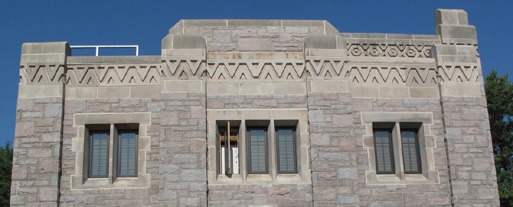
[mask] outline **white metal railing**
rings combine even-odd
[[[139,54],[139,46],[137,45],[73,45],[69,47],[73,49],[95,49],[95,56],[99,56],[99,49],[102,48],[135,48],[136,50],[136,56],[140,55]]]

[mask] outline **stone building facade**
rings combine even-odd
[[[436,35],[341,33],[327,21],[273,20],[182,20],[172,27],[163,39],[161,56],[73,56],[67,42],[25,43],[22,48],[18,104],[17,109],[11,206],[362,206],[499,206],[496,178],[485,95],[475,27],[468,24],[467,12],[460,10],[436,10]]]

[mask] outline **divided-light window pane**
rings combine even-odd
[[[248,173],[268,173],[267,166],[267,139],[266,134],[267,134],[265,129],[248,129],[248,157],[249,165]]]
[[[277,129],[276,132],[277,149],[278,167],[278,173],[297,173],[297,168],[296,159],[295,134],[293,129]]]
[[[383,173],[381,174],[391,173],[395,173],[394,168],[394,163],[393,150],[392,141],[391,130],[376,129],[374,132],[375,151],[376,155],[376,169],[377,173]]]
[[[403,130],[401,131],[402,147],[403,155],[404,169],[405,173],[420,173],[421,171],[420,160],[417,131],[415,130]]]
[[[119,141],[118,139],[119,146],[118,169],[118,176],[123,177],[133,177],[137,176],[137,131],[119,131],[118,133]]]
[[[108,157],[109,139],[109,135],[108,131],[90,131],[90,158],[89,177],[108,177]]]

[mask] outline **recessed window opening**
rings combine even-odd
[[[218,124],[218,152],[219,168],[219,173],[224,174],[230,177],[233,175],[237,175],[240,174],[239,145],[240,147],[239,130],[240,121],[219,121]]]

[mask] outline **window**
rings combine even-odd
[[[376,169],[377,173],[382,174],[391,174],[395,173],[393,149],[392,134],[392,130],[384,129],[375,129],[374,132],[375,154],[376,154]]]
[[[403,158],[404,172],[413,174],[417,173],[421,173],[420,153],[418,141],[418,129],[401,129],[401,142],[402,146]]]
[[[118,144],[117,146],[118,152],[117,156],[118,160],[117,168],[118,172],[118,177],[136,177],[137,175],[137,130],[124,130],[118,132]]]
[[[409,174],[420,174],[421,172],[420,152],[418,142],[418,133],[421,123],[399,123],[400,138],[394,140],[394,131],[396,134],[395,123],[373,123],[374,129],[373,128],[376,162],[376,172],[379,174],[396,174],[395,162],[403,164],[403,172]],[[394,152],[398,149],[394,149],[394,142],[397,142],[401,148],[402,154],[398,157],[394,157]],[[401,126],[407,126],[410,128],[401,128]],[[396,159],[400,159],[397,162]]]
[[[236,175],[240,174],[239,173],[239,128],[240,122],[234,121],[228,121],[224,122],[220,122],[218,130],[218,147],[217,160],[220,160],[219,165],[219,173],[229,176]]]
[[[90,131],[90,138],[89,149],[90,153],[89,160],[89,177],[94,178],[104,178],[108,177],[108,164],[109,155],[108,157],[109,141],[109,131]]]
[[[276,149],[277,159],[278,173],[297,173],[297,153],[295,129],[291,127],[278,127],[275,132],[276,140]]]
[[[268,149],[267,144],[268,146],[267,130],[264,128],[249,128],[247,133],[248,145],[248,173],[253,174],[268,174]]]
[[[87,150],[89,154],[86,168],[88,168],[88,178],[108,178],[109,174],[111,174],[117,177],[137,177],[137,154],[138,148],[137,144],[138,124],[115,124],[111,127],[110,125],[85,125],[89,133]],[[111,143],[113,143],[113,148],[109,151]],[[109,156],[113,161],[113,163],[109,163]]]
[[[255,109],[227,110],[223,109],[207,109],[208,133],[207,132],[208,146],[208,176],[209,182],[218,184],[229,183],[252,183],[256,184],[271,183],[285,183],[304,184],[311,183],[311,173],[309,165],[309,141],[306,109],[271,109],[267,110]],[[245,119],[245,117],[257,117],[261,119]]]
[[[362,123],[365,127],[365,132],[363,139],[364,146],[367,150],[369,161],[369,167],[366,172],[366,184],[389,184],[430,183],[439,183],[439,173],[435,168],[433,152],[436,148],[436,142],[435,137],[430,130],[433,123],[433,118],[432,113],[428,112],[362,112]]]
[[[151,113],[144,113],[136,112],[134,113],[87,113],[74,115],[74,127],[77,131],[77,136],[72,139],[72,151],[76,153],[75,166],[75,173],[71,175],[71,189],[115,189],[149,187],[150,181],[150,175],[146,173],[146,153],[150,148],[150,138],[147,134],[147,130],[151,123]]]

